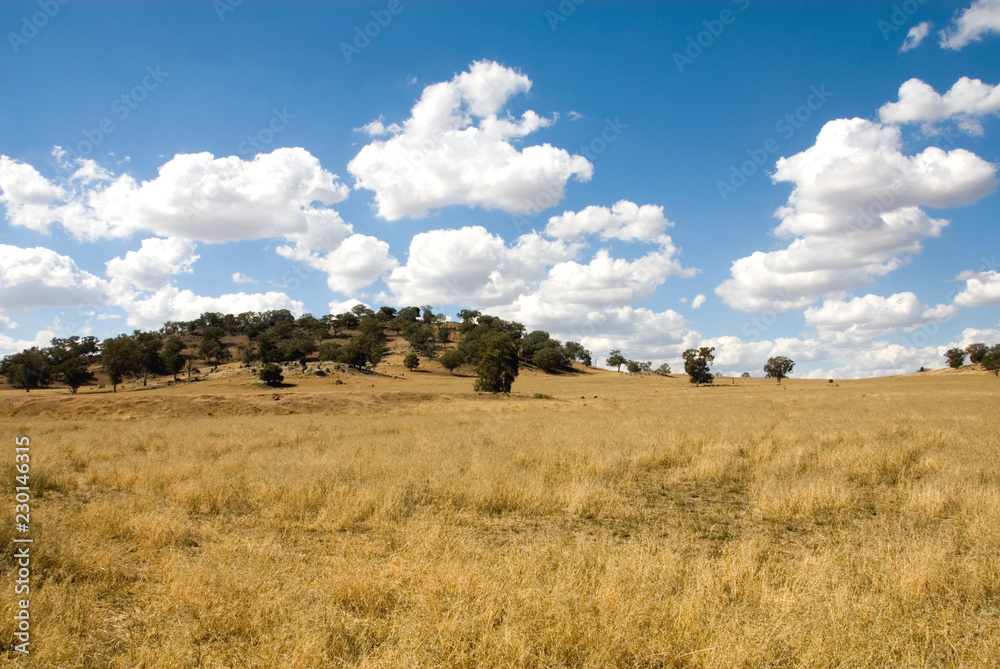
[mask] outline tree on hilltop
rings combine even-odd
[[[606,360],[606,365],[616,367],[616,371],[620,372],[620,369],[622,365],[627,363],[628,361],[621,353],[620,348],[610,351],[609,356]]]
[[[987,352],[981,360],[980,363],[983,368],[989,371],[993,371],[995,375],[1000,376],[1000,344],[996,344]]]
[[[765,378],[776,378],[779,385],[782,378],[786,378],[790,374],[794,367],[794,362],[789,358],[782,356],[776,356],[768,359],[764,366]]]
[[[969,357],[969,362],[975,364],[981,363],[982,359],[987,355],[990,349],[985,343],[977,342],[968,345],[965,350]]]
[[[964,364],[966,352],[961,349],[957,348],[952,348],[945,352],[944,356],[947,360],[949,366],[954,369],[959,369]]]

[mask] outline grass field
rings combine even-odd
[[[16,567],[9,550],[0,568],[0,666],[84,668],[194,667],[992,667],[1000,655],[1000,381],[989,373],[963,372],[856,381],[725,379],[716,387],[692,387],[684,379],[599,372],[558,376],[522,373],[509,397],[474,394],[471,379],[432,371],[404,374],[389,367],[395,377],[290,378],[287,389],[263,389],[246,374],[150,390],[0,392],[0,424],[6,480],[11,482],[15,436],[30,436],[32,461],[31,657],[13,652]],[[12,482],[4,504],[0,543],[7,549],[14,535]]]

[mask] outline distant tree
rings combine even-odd
[[[164,363],[160,353],[163,341],[162,336],[157,333],[136,330],[131,336],[138,350],[138,372],[142,375],[143,386],[147,386],[147,378],[150,373],[159,372],[163,369]]]
[[[248,341],[249,342],[239,344],[236,348],[237,354],[242,364],[247,367],[251,366],[255,362],[259,359],[258,350],[254,342]]]
[[[982,359],[986,356],[990,349],[985,343],[977,342],[979,343],[973,343],[968,345],[965,350],[969,357],[969,362],[975,364],[981,363]]]
[[[142,353],[135,341],[128,335],[123,334],[116,337],[107,339],[101,342],[100,351],[101,366],[108,375],[113,387],[113,392],[117,392],[117,385],[121,384],[125,376],[136,374],[142,367],[141,357]]]
[[[765,378],[776,378],[779,385],[782,378],[786,378],[793,369],[795,363],[789,358],[782,356],[776,356],[768,359],[764,366]]]
[[[474,386],[474,390],[497,393],[509,393],[513,382],[519,371],[519,361],[518,348],[509,334],[495,334],[488,337],[483,343],[483,348],[476,369],[478,378]]]
[[[52,370],[46,357],[36,346],[31,348],[5,357],[0,365],[0,369],[9,384],[18,388],[23,388],[28,392],[33,389],[48,385],[51,379]]]
[[[990,348],[980,361],[982,368],[989,371],[993,371],[995,375],[1000,375],[1000,344],[996,344]]]
[[[334,335],[336,336],[340,330],[352,330],[357,328],[359,323],[359,318],[354,312],[345,312],[334,317],[333,321]]]
[[[370,308],[363,304],[359,303],[352,307],[350,311],[359,319],[365,316],[369,315],[373,315],[374,313]]]
[[[564,369],[568,366],[568,361],[558,344],[541,347],[533,355],[531,360],[532,364],[547,373],[552,373]]]
[[[397,311],[394,307],[388,306],[381,306],[375,315],[381,320],[385,322],[392,321],[397,315]]]
[[[166,372],[172,375],[174,381],[177,381],[177,375],[184,367],[186,362],[186,358],[183,354],[184,345],[181,339],[177,337],[170,337],[164,342],[160,352]]]
[[[606,361],[606,365],[616,367],[616,369],[619,373],[622,365],[627,363],[629,361],[622,355],[620,350],[616,349],[611,351]]]
[[[711,363],[714,359],[714,347],[703,347],[697,350],[693,349],[686,350],[682,355],[685,362],[685,372],[689,377],[690,383],[712,383],[714,378],[710,370]]]
[[[454,374],[454,370],[466,363],[466,357],[457,349],[450,349],[441,354],[438,360],[451,374]]]
[[[749,372],[744,372],[743,374],[742,372],[741,378],[751,378],[751,376]]]
[[[403,363],[406,368],[411,371],[415,369],[419,366],[419,359],[417,355],[413,353],[410,353],[404,357]]]
[[[642,373],[644,363],[637,361],[631,360],[627,360],[625,364],[627,371],[632,374]]]
[[[944,355],[946,358],[949,366],[954,369],[960,368],[964,363],[966,354],[962,349],[956,348],[951,348]]]
[[[89,382],[93,378],[93,374],[89,371],[89,365],[97,358],[98,350],[96,337],[83,337],[73,336],[68,338],[53,338],[50,346],[43,351],[53,374],[70,388],[71,393],[75,394],[79,387]]]
[[[269,386],[274,387],[282,386],[283,376],[280,365],[273,363],[266,363],[261,369],[259,373],[259,378]]]
[[[208,326],[202,329],[202,336],[198,352],[198,356],[202,359],[210,361],[217,365],[231,357],[229,351],[224,345],[221,340],[224,335],[222,328],[217,326]]]
[[[587,366],[592,364],[591,352],[578,342],[569,341],[564,344],[563,349],[564,353],[568,359],[578,361]]]
[[[468,322],[472,322],[474,323],[477,318],[482,315],[480,311],[465,309],[461,309],[457,314],[458,317],[463,323]]]
[[[403,329],[403,337],[410,345],[413,351],[424,355],[427,357],[433,357],[435,350],[435,332],[433,326],[426,323],[406,322]]]
[[[664,376],[669,376],[671,373],[671,366],[667,363],[662,363],[655,371],[656,374]]]
[[[319,360],[322,361],[341,362],[340,358],[343,347],[339,344],[334,342],[326,342],[319,346],[318,353]]]

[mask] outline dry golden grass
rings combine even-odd
[[[1,666],[125,668],[149,667],[991,667],[1000,656],[1000,384],[994,376],[973,373],[846,382],[737,380],[738,385],[695,389],[681,379],[632,378],[606,372],[556,377],[522,374],[509,398],[471,394],[472,381],[433,370],[396,379],[289,379],[296,387],[264,391],[240,377],[141,392],[0,393],[0,433],[12,463],[14,436],[29,435],[34,460],[32,655],[27,665],[11,653],[14,569],[9,556],[0,567],[6,610],[0,617]],[[5,504],[0,544],[11,546],[13,501]]]

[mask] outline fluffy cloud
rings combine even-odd
[[[194,242],[186,239],[173,237],[165,239],[153,238],[143,240],[139,250],[127,252],[124,259],[116,257],[106,263],[106,274],[110,278],[144,290],[156,290],[169,283],[173,275],[183,273],[191,273],[193,263],[200,257],[194,253],[196,246]]]
[[[368,143],[347,166],[356,179],[355,187],[374,190],[379,215],[387,220],[425,216],[429,209],[458,204],[522,213],[537,210],[535,203],[543,196],[561,200],[570,177],[588,182],[594,169],[587,159],[547,144],[528,146],[520,150],[512,143],[554,122],[528,110],[518,119],[501,110],[511,96],[529,92],[532,83],[527,76],[491,61],[479,61],[453,79],[426,87],[410,116],[401,126],[374,121],[363,127],[371,135],[391,134],[391,138]]]
[[[909,331],[928,323],[934,323],[953,318],[957,313],[957,308],[952,305],[939,305],[933,308],[922,305],[912,292],[903,292],[886,297],[870,294],[848,300],[825,300],[821,306],[806,309],[804,315],[807,325],[815,327],[820,338],[838,345],[850,345],[868,343],[878,337],[886,335],[900,328]]]
[[[34,338],[29,340],[18,340],[6,335],[0,334],[0,356],[4,356],[15,353],[34,347],[43,348],[49,346],[52,338],[56,337],[57,333],[53,330],[48,329],[44,329],[35,333]]]
[[[510,248],[500,236],[491,234],[480,225],[451,230],[435,230],[415,235],[411,240],[407,263],[391,272],[385,282],[398,302],[407,304],[444,303],[450,304],[463,303],[489,307],[510,302],[533,287],[546,276],[546,266],[574,257],[579,247],[559,241],[546,240],[536,233],[521,236]]]
[[[0,312],[11,313],[21,313],[37,307],[55,307],[86,304],[100,305],[108,301],[108,285],[106,281],[79,268],[73,259],[43,247],[23,248],[7,245],[0,245]]]
[[[698,309],[704,304],[706,300],[706,296],[703,294],[697,294],[691,302],[691,309]]]
[[[610,208],[598,206],[590,206],[579,212],[565,212],[561,215],[551,217],[545,229],[548,236],[569,241],[577,241],[588,235],[599,235],[602,240],[617,239],[628,242],[648,242],[669,243],[669,239],[664,233],[667,228],[673,225],[664,215],[662,206],[648,205],[639,206],[627,200],[621,200]]]
[[[234,283],[243,284],[253,284],[258,282],[250,277],[238,271],[233,273],[231,277]]]
[[[929,85],[915,77],[901,84],[899,91],[899,101],[885,104],[879,111],[881,121],[888,123],[920,123],[931,124],[938,121],[955,118],[962,129],[971,134],[982,135],[982,127],[974,117],[1000,113],[1000,87],[984,83],[980,80],[961,77],[944,95],[940,95]]]
[[[297,316],[304,314],[304,306],[301,301],[293,300],[283,293],[273,292],[250,294],[242,292],[211,297],[198,295],[189,290],[180,290],[174,286],[166,286],[143,298],[123,300],[119,305],[128,313],[127,324],[137,328],[158,328],[165,322],[171,320],[191,320],[206,312],[232,313],[237,314],[248,311],[261,311],[287,309]]]
[[[900,52],[907,52],[919,46],[928,35],[932,26],[931,22],[925,21],[912,27],[908,32],[903,44],[900,49]]]
[[[987,306],[1000,304],[1000,272],[989,270],[977,273],[970,271],[964,272],[955,279],[966,282],[965,289],[955,297],[954,304],[961,306]]]
[[[715,366],[719,371],[733,375],[748,371],[755,376],[759,376],[758,370],[762,370],[764,364],[770,357],[787,356],[797,363],[826,359],[829,355],[829,349],[816,339],[779,338],[772,340],[746,341],[734,336],[722,336],[709,339],[699,345],[715,346]]]
[[[300,244],[294,247],[286,246],[278,247],[277,252],[284,257],[302,262],[327,274],[327,283],[330,290],[347,294],[366,286],[397,266],[398,262],[389,253],[388,244],[373,237],[359,234],[349,236],[333,250],[324,254],[318,254],[309,250],[306,245]]]
[[[302,148],[282,148],[246,161],[237,157],[214,158],[210,153],[179,154],[160,167],[157,178],[140,183],[126,173],[117,177],[88,160],[77,160],[78,170],[61,185],[49,183],[32,168],[5,157],[0,158],[0,196],[8,207],[9,221],[45,233],[54,221],[79,240],[126,237],[143,230],[164,237],[177,237],[208,242],[281,237],[322,238],[332,226],[341,235],[344,224],[333,211],[314,204],[330,205],[343,200],[349,191],[333,174],[322,169],[318,160]]]
[[[787,204],[776,212],[782,223],[774,231],[779,238],[794,238],[786,248],[770,252],[757,252],[733,262],[730,278],[715,289],[729,306],[743,310],[787,310],[805,307],[826,294],[871,285],[876,278],[892,271],[922,250],[921,239],[938,235],[948,221],[930,218],[919,206],[943,207],[954,204],[972,202],[990,192],[996,186],[995,167],[967,150],[957,149],[947,152],[933,146],[914,156],[901,154],[900,128],[858,119],[838,119],[825,124],[812,147],[791,157],[778,160],[773,180],[795,184]]]
[[[983,36],[992,33],[1000,33],[1000,0],[977,0],[954,19],[951,25],[940,33],[940,43],[943,48],[955,50],[960,50],[970,43],[982,40]]]
[[[157,178],[140,183],[128,174],[116,176],[87,159],[75,161],[76,170],[58,184],[47,181],[32,167],[0,155],[0,200],[6,205],[8,221],[44,233],[56,222],[80,241],[130,236],[137,232],[151,232],[165,238],[144,240],[142,249],[108,262],[108,275],[122,283],[150,291],[160,287],[173,274],[190,271],[195,240],[207,242],[278,238],[290,243],[279,247],[280,254],[326,272],[331,290],[352,291],[368,284],[398,264],[388,253],[388,245],[374,238],[359,235],[329,206],[343,200],[350,190],[303,148],[283,148],[245,160],[235,157],[215,158],[209,153],[177,155],[160,167]],[[56,158],[64,162],[65,154],[56,149]]]

